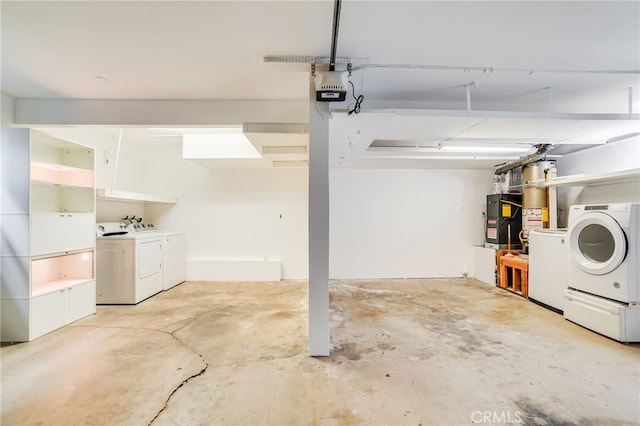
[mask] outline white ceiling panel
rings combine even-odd
[[[373,118],[330,121],[336,162],[355,165],[373,140],[489,140],[584,144],[597,143],[609,137],[637,131],[637,123],[603,120],[525,118],[473,116],[475,111],[548,114],[637,114],[640,110],[640,1],[385,1],[343,0],[336,52],[341,57],[367,58],[366,63],[355,63],[346,103],[332,103],[332,109],[353,108],[355,95],[363,95],[362,111],[378,114]],[[271,1],[1,1],[1,92],[19,100],[80,100],[305,101],[309,97],[310,64],[264,63],[265,55],[293,55],[330,56],[334,0]],[[304,142],[264,136],[271,140],[255,144],[290,145]],[[386,166],[429,164],[431,160],[389,162]],[[154,138],[138,133],[137,137],[151,144]],[[415,110],[432,111],[424,115],[410,113]],[[451,110],[450,115],[433,111]],[[242,119],[229,125],[243,125]]]

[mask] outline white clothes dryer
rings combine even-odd
[[[640,342],[640,293],[639,274],[640,262],[639,258],[640,228],[640,204],[632,203],[621,204],[577,205],[570,208],[568,233],[569,249],[568,288],[565,292],[564,317],[568,320],[621,342]]]
[[[640,241],[640,204],[632,203],[619,203],[621,204],[575,205],[570,207],[568,228],[569,256],[568,287],[570,288],[624,303],[640,301],[640,287],[638,283],[640,268],[638,245]]]

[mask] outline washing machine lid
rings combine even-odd
[[[570,255],[580,269],[591,275],[603,275],[613,272],[624,260],[627,253],[627,241],[624,231],[615,219],[605,213],[593,211],[580,216],[570,227],[568,232],[569,248]]]

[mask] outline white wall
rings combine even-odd
[[[165,142],[161,141],[145,142],[123,140],[116,174],[116,162],[118,138],[106,133],[86,128],[43,128],[47,133],[96,148],[96,187],[125,191],[174,196],[179,201],[175,204],[162,204],[97,201],[97,221],[119,221],[125,216],[135,215],[153,223],[160,229],[185,232],[187,245],[188,279],[189,279],[189,260],[210,261],[216,267],[224,267],[226,260],[237,263],[235,268],[227,269],[223,275],[214,270],[209,277],[200,275],[198,279],[215,279],[222,275],[232,280],[234,272],[241,273],[235,279],[245,279],[241,269],[248,264],[260,269],[259,261],[281,259],[280,276],[285,279],[306,279],[308,275],[307,197],[308,169],[208,169],[183,159],[181,142],[175,141]],[[272,262],[264,262],[266,271],[270,271]],[[267,281],[273,275],[269,273],[262,278]],[[253,279],[261,278],[254,273]]]
[[[11,127],[14,123],[14,118],[15,100],[10,96],[4,93],[0,93],[0,116],[1,122],[3,127]]]
[[[404,278],[427,277],[458,277],[465,273],[473,274],[473,246],[483,244],[484,238],[482,213],[486,204],[486,194],[491,192],[492,170],[404,170],[332,169],[330,174],[331,200],[330,278]]]
[[[630,139],[599,146],[583,151],[567,155],[557,162],[558,176],[563,176],[581,174],[585,175],[640,168],[640,137],[635,137]],[[640,181],[607,185],[582,187],[562,187],[558,189],[559,227],[566,227],[569,205],[579,204],[631,202],[640,202]]]
[[[176,205],[154,204],[145,204],[144,218],[155,223],[159,229],[185,231],[187,239],[188,278],[190,274],[189,261],[215,260],[248,261],[281,259],[282,263],[282,279],[306,279],[308,274],[307,197],[308,169],[281,168],[267,169],[208,169],[183,159],[181,143],[169,142],[154,142],[153,145],[136,143],[123,145],[116,182],[117,189],[138,192],[176,196],[178,201]]]

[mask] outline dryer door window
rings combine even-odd
[[[615,241],[610,231],[605,227],[599,224],[590,224],[585,226],[578,236],[578,246],[582,255],[590,261],[600,263],[608,261],[614,255],[615,249]]]
[[[627,248],[624,232],[617,222],[609,215],[602,213],[596,212],[582,216],[570,227],[568,237],[571,256],[581,270],[592,275],[603,275],[614,271],[625,259]]]

